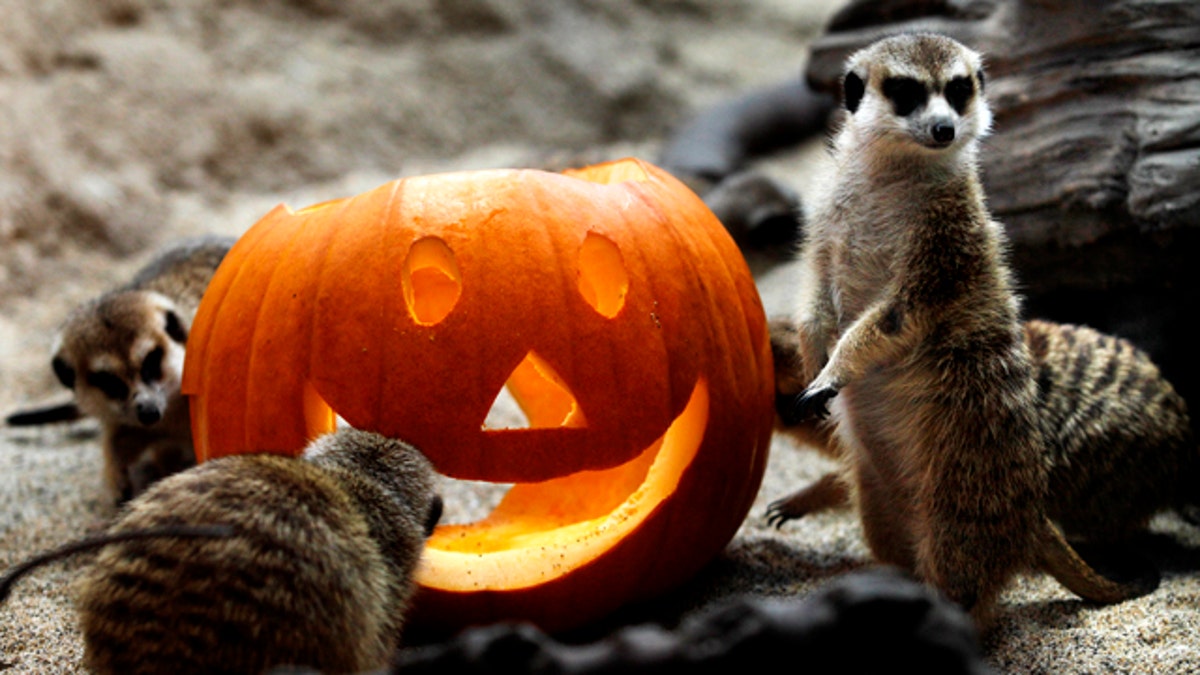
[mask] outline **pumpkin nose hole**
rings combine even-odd
[[[305,424],[306,439],[311,440],[337,429],[338,425],[338,418],[331,407],[319,394],[311,382],[305,381],[302,393],[303,404],[302,408]]]
[[[429,326],[439,323],[452,311],[460,296],[462,288],[461,275],[456,258],[447,244],[438,237],[427,237],[415,241],[410,248],[402,269],[402,286],[405,303],[412,318],[420,325]]]
[[[580,248],[578,284],[580,293],[587,303],[600,314],[608,318],[614,318],[623,308],[629,285],[629,276],[620,251],[616,244],[605,236],[589,232]]]
[[[484,430],[534,429],[569,427],[586,427],[586,420],[575,398],[563,380],[539,355],[531,351],[514,370],[495,400],[483,425]]]

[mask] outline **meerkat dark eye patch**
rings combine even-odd
[[[76,376],[75,370],[67,364],[65,360],[60,357],[55,357],[52,361],[52,368],[57,378],[63,386],[69,389],[73,389],[74,387]]]
[[[183,326],[182,322],[178,315],[173,311],[167,311],[165,319],[165,331],[170,338],[180,344],[185,344],[187,339],[187,331]]]
[[[928,93],[925,87],[915,79],[903,77],[885,79],[882,85],[882,94],[892,102],[894,111],[897,116],[906,117],[927,101]]]
[[[111,373],[105,372],[92,372],[87,375],[86,380],[89,385],[99,390],[108,398],[115,401],[125,400],[129,394],[129,387],[122,379]]]
[[[844,102],[845,106],[850,113],[856,112],[865,93],[865,85],[862,79],[857,74],[850,72],[845,76],[843,86]]]
[[[140,376],[143,382],[148,383],[152,383],[156,382],[162,378],[162,362],[164,354],[162,346],[155,348],[147,354],[142,363],[140,371]]]
[[[945,96],[948,103],[953,107],[955,111],[961,115],[965,110],[967,106],[974,94],[974,86],[971,79],[967,77],[955,77],[945,86]]]

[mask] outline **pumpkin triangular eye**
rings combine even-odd
[[[404,300],[411,316],[419,325],[430,326],[441,322],[454,308],[462,292],[462,277],[454,253],[442,239],[435,237],[426,237],[413,242],[402,268],[402,284]]]
[[[600,314],[608,318],[614,318],[623,307],[629,286],[629,276],[621,252],[615,243],[609,238],[594,232],[589,232],[582,243],[579,253],[579,269],[578,282],[580,293],[588,304]]]
[[[586,427],[586,420],[577,401],[564,381],[539,355],[531,351],[524,358],[509,377],[504,387],[497,396],[483,424],[484,430],[540,429],[568,427]]]

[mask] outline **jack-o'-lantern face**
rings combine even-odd
[[[199,458],[262,450],[296,452],[341,417],[350,425],[406,440],[423,450],[439,471],[451,477],[514,484],[493,514],[474,524],[441,526],[430,540],[421,570],[417,616],[450,627],[472,621],[527,617],[551,629],[576,625],[683,580],[726,544],[744,517],[761,481],[773,414],[770,354],[761,304],[740,253],[703,203],[669,175],[646,163],[626,159],[561,175],[527,170],[466,172],[400,180],[359,196],[295,211],[279,206],[241,238],[213,280],[194,322],[183,388],[192,398],[194,437]],[[487,415],[505,386],[527,417],[521,428],[496,428]]]

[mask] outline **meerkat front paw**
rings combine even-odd
[[[829,416],[828,401],[837,395],[839,390],[830,386],[810,386],[796,398],[793,408],[793,416],[797,424],[812,419],[825,419]]]

